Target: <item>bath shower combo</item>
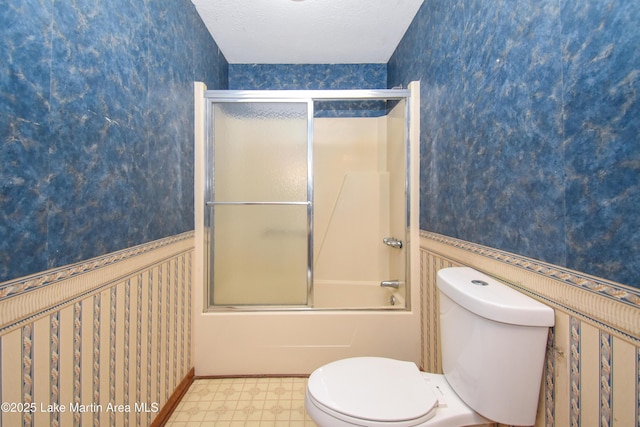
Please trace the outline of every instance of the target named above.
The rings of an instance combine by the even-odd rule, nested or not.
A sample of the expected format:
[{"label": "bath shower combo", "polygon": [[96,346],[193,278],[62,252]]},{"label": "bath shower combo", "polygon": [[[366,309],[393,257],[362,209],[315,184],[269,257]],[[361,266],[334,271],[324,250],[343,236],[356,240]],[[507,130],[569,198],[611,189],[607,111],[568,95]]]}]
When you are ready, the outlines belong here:
[{"label": "bath shower combo", "polygon": [[195,83],[196,140],[195,165],[196,238],[195,361],[196,375],[271,373],[309,373],[317,362],[358,353],[379,345],[381,334],[391,337],[380,351],[412,360],[419,357],[419,347],[397,338],[397,330],[420,332],[417,305],[418,230],[417,219],[419,83],[413,82],[407,89],[304,91],[207,91],[203,84]]}]

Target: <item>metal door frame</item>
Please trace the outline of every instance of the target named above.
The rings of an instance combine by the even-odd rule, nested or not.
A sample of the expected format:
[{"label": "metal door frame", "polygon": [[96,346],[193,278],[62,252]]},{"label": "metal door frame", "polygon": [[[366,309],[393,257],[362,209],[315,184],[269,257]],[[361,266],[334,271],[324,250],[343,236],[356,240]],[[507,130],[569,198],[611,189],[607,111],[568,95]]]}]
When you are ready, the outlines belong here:
[{"label": "metal door frame", "polygon": [[[235,310],[239,311],[272,310],[306,310],[313,309],[313,138],[314,101],[405,100],[405,187],[407,216],[405,225],[407,241],[410,221],[410,160],[409,156],[410,144],[410,89],[380,89],[377,90],[205,90],[205,173],[204,194],[205,207],[204,220],[204,303],[203,312]],[[212,232],[213,222],[213,206],[222,204],[268,205],[307,205],[307,305],[252,305],[230,306],[223,305],[215,306],[210,304],[210,293],[213,276],[212,266],[213,246]],[[213,129],[214,103],[307,103],[307,202],[214,202],[213,198],[215,187],[213,176],[214,154],[214,134]],[[405,272],[410,271],[410,251],[406,251]],[[407,304],[406,309],[410,309],[410,298],[406,298]],[[410,275],[406,273],[406,279],[408,283]]]}]

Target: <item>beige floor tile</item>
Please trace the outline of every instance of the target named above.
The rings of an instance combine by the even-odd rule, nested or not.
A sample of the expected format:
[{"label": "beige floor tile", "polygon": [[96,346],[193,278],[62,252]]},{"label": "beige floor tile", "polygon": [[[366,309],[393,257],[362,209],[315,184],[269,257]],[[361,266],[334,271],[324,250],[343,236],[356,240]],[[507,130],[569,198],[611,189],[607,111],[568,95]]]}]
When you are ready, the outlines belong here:
[{"label": "beige floor tile", "polygon": [[267,377],[259,378],[196,379],[178,405],[167,423],[167,427],[241,427],[317,427],[309,417],[304,407],[304,398],[307,379],[294,377]]}]

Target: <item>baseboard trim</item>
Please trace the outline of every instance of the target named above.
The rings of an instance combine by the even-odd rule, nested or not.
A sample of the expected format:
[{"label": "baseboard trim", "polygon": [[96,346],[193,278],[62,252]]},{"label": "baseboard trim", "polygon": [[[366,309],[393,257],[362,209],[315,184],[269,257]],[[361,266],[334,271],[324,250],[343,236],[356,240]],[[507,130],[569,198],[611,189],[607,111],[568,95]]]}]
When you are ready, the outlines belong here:
[{"label": "baseboard trim", "polygon": [[162,408],[161,408],[156,417],[151,424],[150,427],[163,427],[168,421],[178,404],[193,382],[195,377],[195,368],[192,367]]}]

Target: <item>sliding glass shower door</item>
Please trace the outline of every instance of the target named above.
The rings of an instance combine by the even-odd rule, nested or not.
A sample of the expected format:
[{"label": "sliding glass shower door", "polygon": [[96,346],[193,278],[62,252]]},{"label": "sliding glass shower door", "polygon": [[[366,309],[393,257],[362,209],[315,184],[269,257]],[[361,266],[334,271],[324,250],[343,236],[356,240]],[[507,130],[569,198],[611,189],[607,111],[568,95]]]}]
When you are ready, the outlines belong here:
[{"label": "sliding glass shower door", "polygon": [[205,225],[207,229],[209,258],[209,279],[208,300],[210,306],[276,305],[305,306],[309,303],[311,280],[311,237],[312,217],[311,150],[312,102],[306,101],[258,100],[254,101],[216,100],[208,105],[209,130],[207,154],[208,160]]}]

